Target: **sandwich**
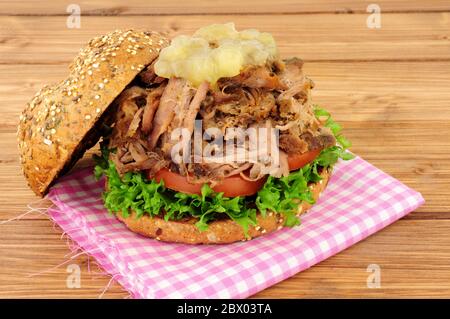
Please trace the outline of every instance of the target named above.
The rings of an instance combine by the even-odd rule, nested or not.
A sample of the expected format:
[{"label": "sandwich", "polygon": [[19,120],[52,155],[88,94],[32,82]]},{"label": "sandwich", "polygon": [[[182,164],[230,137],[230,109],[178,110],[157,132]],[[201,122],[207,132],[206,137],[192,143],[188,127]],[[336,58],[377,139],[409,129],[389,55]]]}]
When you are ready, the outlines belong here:
[{"label": "sandwich", "polygon": [[312,102],[311,91],[315,83],[303,73],[303,61],[298,58],[281,59],[272,34],[252,29],[237,31],[233,23],[209,25],[198,30],[191,36],[181,35],[170,40],[160,33],[134,30],[116,31],[94,39],[81,51],[69,67],[69,76],[61,82],[44,87],[30,101],[20,117],[18,140],[24,174],[32,190],[43,197],[59,177],[68,172],[85,151],[99,143],[100,152],[95,157],[94,176],[104,182],[103,202],[106,208],[132,231],[157,240],[189,244],[222,244],[249,240],[288,227],[300,225],[300,217],[315,204],[328,183],[334,166],[340,159],[349,160],[354,156],[346,149],[351,145],[341,133],[341,126],[335,122],[327,111]]}]

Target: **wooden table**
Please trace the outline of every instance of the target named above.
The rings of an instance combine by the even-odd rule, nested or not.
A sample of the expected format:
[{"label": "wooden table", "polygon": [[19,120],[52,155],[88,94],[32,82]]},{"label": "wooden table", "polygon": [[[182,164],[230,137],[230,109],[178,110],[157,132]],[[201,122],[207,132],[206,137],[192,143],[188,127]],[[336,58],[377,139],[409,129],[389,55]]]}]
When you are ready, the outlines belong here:
[{"label": "wooden table", "polygon": [[[1,1],[0,7],[0,197],[0,221],[5,221],[28,211],[30,202],[32,207],[45,206],[49,202],[40,202],[27,187],[20,171],[15,136],[19,114],[28,99],[45,83],[54,82],[66,76],[68,62],[91,37],[119,28],[140,28],[167,32],[171,35],[192,32],[199,27],[212,23],[234,21],[239,29],[253,27],[273,33],[283,56],[297,55],[306,61],[306,72],[317,82],[313,95],[316,102],[326,107],[345,128],[345,134],[352,140],[354,152],[423,194],[427,203],[406,217],[360,243],[302,273],[259,293],[253,297],[450,297],[450,12],[450,2],[446,0],[423,1],[377,0],[381,10],[381,28],[369,29],[366,22],[369,15],[366,11],[369,1],[324,1],[261,0],[256,2],[224,0],[214,1],[184,1],[179,4],[175,0],[127,1],[75,1],[81,6],[81,29],[66,28],[68,1]],[[86,255],[75,258],[70,262],[81,266],[81,289],[66,288],[66,264],[56,269],[51,268],[67,260],[69,249],[59,230],[43,215],[33,212],[20,219],[0,225],[0,297],[28,297],[97,298],[111,279],[94,267],[88,272]],[[368,264],[378,264],[381,269],[381,288],[367,288]],[[122,298],[128,296],[117,283],[113,283],[103,297]],[[46,270],[42,275],[28,276]]]}]

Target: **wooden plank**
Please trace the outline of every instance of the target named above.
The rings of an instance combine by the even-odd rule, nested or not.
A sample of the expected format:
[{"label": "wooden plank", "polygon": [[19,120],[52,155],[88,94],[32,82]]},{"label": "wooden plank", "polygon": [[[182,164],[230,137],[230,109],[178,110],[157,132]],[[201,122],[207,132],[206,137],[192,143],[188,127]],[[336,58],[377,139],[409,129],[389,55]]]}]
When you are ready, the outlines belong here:
[{"label": "wooden plank", "polygon": [[[448,297],[450,288],[450,272],[448,266],[450,239],[442,237],[442,232],[447,232],[448,221],[412,221],[400,220],[387,228],[331,258],[326,260],[312,268],[259,293],[254,297],[261,298],[276,298],[281,295],[290,298],[338,298],[347,297],[351,298],[372,297]],[[381,270],[381,288],[368,288],[366,283],[369,275],[367,268],[371,263],[379,266]]]},{"label": "wooden plank", "polygon": [[[401,220],[376,234],[308,270],[298,274],[289,279],[254,296],[258,298],[299,297],[377,297],[387,297],[424,296],[447,297],[450,286],[450,238],[442,235],[450,231],[450,221],[411,221]],[[67,273],[65,265],[41,275],[29,277],[30,274],[35,274],[51,268],[68,259],[66,241],[60,239],[60,233],[54,230],[50,221],[15,221],[0,232],[0,286],[6,289],[0,290],[0,297],[86,297],[97,298],[110,279],[100,275],[98,269],[91,264],[91,274],[87,268],[87,260],[84,255],[69,261],[81,267],[81,289],[67,289],[66,284]],[[367,289],[366,281],[369,274],[366,270],[369,264],[378,264],[381,269],[381,289]],[[126,294],[116,283],[108,290],[106,297],[126,298]]]},{"label": "wooden plank", "polygon": [[[0,225],[1,229],[0,244],[0,253],[2,257],[0,261],[0,298],[11,298],[15,297],[26,298],[78,298],[85,297],[96,298],[100,296],[110,281],[110,276],[104,275],[103,271],[96,265],[92,258],[88,259],[85,254],[70,261],[71,254],[67,244],[66,238],[61,239],[61,229],[53,229],[53,223],[49,220],[24,221],[11,222],[7,227]],[[68,288],[66,282],[68,274],[67,265],[79,265],[81,272],[81,288]],[[123,291],[119,284],[113,282],[110,289],[104,293],[104,298],[126,298],[129,294]],[[69,261],[56,269],[51,269],[66,261]]]},{"label": "wooden plank", "polygon": [[367,267],[355,268],[330,268],[314,267],[258,293],[252,298],[448,298],[450,287],[448,283],[450,279],[448,270],[432,270],[434,271],[425,270],[384,269],[381,273],[382,279],[381,288],[368,288],[366,282],[370,273],[366,272]]},{"label": "wooden plank", "polygon": [[166,32],[171,36],[182,33],[190,34],[199,27],[213,23],[222,23],[234,21],[239,29],[248,28],[256,28],[273,33],[279,45],[281,54],[287,56],[297,55],[309,61],[388,60],[450,60],[450,23],[449,12],[421,14],[383,14],[382,29],[369,29],[366,25],[367,14],[342,15],[328,14],[294,15],[259,15],[253,16],[233,15],[156,16],[149,18],[144,16],[110,17],[82,17],[81,29],[67,29],[65,16],[37,17],[19,16],[3,17],[0,21],[0,64],[22,64],[39,63],[48,64],[69,62],[84,44],[91,38],[118,28],[131,28],[146,29]]},{"label": "wooden plank", "polygon": [[[150,2],[143,0],[130,0],[125,3],[119,0],[97,1],[85,0],[75,2],[80,6],[83,15],[122,15],[145,14],[157,15],[178,14],[217,14],[232,13],[236,14],[261,13],[307,13],[330,12],[343,13],[366,12],[369,2],[355,0],[337,1],[326,0],[316,1],[299,0],[293,1],[288,0],[274,1],[270,0],[248,1],[239,1],[219,0],[213,1],[191,0],[180,2],[176,0],[154,0]],[[58,1],[56,5],[54,1],[40,1],[36,0],[18,1],[5,1],[1,0],[0,14],[5,15],[67,15],[67,6],[74,2],[69,0]],[[423,1],[380,0],[376,1],[383,12],[406,12],[449,11],[450,7],[448,1],[442,0]]]},{"label": "wooden plank", "polygon": [[[336,119],[340,121],[367,122],[367,125],[381,125],[388,122],[396,122],[400,125],[411,123],[430,121],[450,121],[450,90],[450,61],[441,62],[374,62],[368,63],[358,62],[338,63],[340,62],[325,63],[305,62],[305,73],[313,79],[316,85],[313,94],[314,101],[332,111]],[[44,84],[52,83],[62,80],[67,74],[67,64],[60,65],[28,65],[24,66],[10,65],[0,65],[0,94],[2,98],[2,117],[0,117],[0,130],[15,130],[20,112],[25,104]]]},{"label": "wooden plank", "polygon": [[305,62],[305,73],[313,79],[316,85],[313,91],[313,98],[331,110],[339,120],[354,121],[379,122],[401,121],[435,121],[450,119],[450,110],[449,105],[450,91],[445,88],[450,87],[450,62],[428,62],[424,63],[410,62],[340,63],[311,63]]}]

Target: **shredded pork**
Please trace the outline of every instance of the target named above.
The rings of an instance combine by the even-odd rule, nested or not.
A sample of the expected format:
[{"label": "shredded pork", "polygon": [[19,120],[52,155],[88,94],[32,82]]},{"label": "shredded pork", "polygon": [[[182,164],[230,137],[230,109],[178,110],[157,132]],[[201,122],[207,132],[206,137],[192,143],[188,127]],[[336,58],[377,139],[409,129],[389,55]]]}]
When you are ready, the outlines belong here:
[{"label": "shredded pork", "polygon": [[180,97],[182,92],[186,85],[186,81],[178,78],[173,78],[168,81],[167,86],[162,94],[159,105],[153,120],[153,128],[148,138],[149,149],[153,149],[156,145],[160,136],[166,131],[175,115],[176,108],[180,105]]},{"label": "shredded pork", "polygon": [[[121,94],[116,101],[118,108],[115,124],[110,139],[110,147],[118,150],[110,155],[120,174],[130,171],[149,170],[150,176],[165,166],[187,177],[192,182],[216,184],[228,176],[239,174],[244,178],[250,180],[257,180],[269,175],[280,177],[289,174],[287,157],[291,154],[301,154],[310,150],[321,149],[336,144],[335,138],[329,129],[325,128],[314,115],[310,94],[314,84],[310,79],[304,76],[302,70],[303,63],[300,59],[294,58],[286,61],[274,61],[263,66],[248,66],[237,76],[219,79],[217,85],[212,86],[205,82],[196,88],[183,79],[177,78],[166,79],[158,77],[155,73],[152,64],[142,71],[135,82]],[[258,161],[250,160],[236,161],[236,158],[225,157],[218,161],[213,156],[204,158],[201,163],[191,161],[196,154],[196,145],[191,141],[182,147],[191,151],[188,155],[191,162],[174,163],[171,158],[171,151],[177,142],[172,140],[172,134],[177,129],[185,129],[191,136],[194,131],[194,123],[196,119],[203,120],[203,130],[216,127],[223,134],[230,128],[256,128],[262,126],[279,129],[279,164],[276,169],[271,168],[270,161],[264,161],[259,154],[254,154]],[[238,154],[251,153],[249,142],[238,145],[236,139],[236,149]]]}]

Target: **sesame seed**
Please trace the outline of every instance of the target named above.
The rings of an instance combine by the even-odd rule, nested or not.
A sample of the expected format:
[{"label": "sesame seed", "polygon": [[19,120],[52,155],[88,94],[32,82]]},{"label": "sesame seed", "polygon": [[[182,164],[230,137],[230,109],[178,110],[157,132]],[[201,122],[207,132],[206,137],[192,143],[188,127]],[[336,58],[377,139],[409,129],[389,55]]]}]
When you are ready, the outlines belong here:
[{"label": "sesame seed", "polygon": [[94,68],[98,68],[99,67],[99,63],[95,63],[92,65]]},{"label": "sesame seed", "polygon": [[51,111],[50,114],[51,116],[55,116],[55,111]]},{"label": "sesame seed", "polygon": [[43,140],[44,144],[45,144],[49,146],[52,145],[52,141],[46,138]]},{"label": "sesame seed", "polygon": [[105,84],[109,82],[109,80],[105,78],[103,81]]},{"label": "sesame seed", "polygon": [[94,73],[90,70],[89,69],[87,73],[89,74],[87,75],[92,75]]},{"label": "sesame seed", "polygon": [[93,97],[97,100],[100,99],[100,95],[95,95],[95,97]]},{"label": "sesame seed", "polygon": [[96,113],[100,113],[101,109],[100,108],[96,108]]},{"label": "sesame seed", "polygon": [[103,89],[104,88],[104,84],[103,83],[99,83],[98,86],[99,89]]},{"label": "sesame seed", "polygon": [[91,119],[91,115],[86,115],[85,118],[86,120],[90,120]]},{"label": "sesame seed", "polygon": [[55,134],[56,133],[56,129],[52,128],[50,132],[51,134]]}]

